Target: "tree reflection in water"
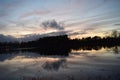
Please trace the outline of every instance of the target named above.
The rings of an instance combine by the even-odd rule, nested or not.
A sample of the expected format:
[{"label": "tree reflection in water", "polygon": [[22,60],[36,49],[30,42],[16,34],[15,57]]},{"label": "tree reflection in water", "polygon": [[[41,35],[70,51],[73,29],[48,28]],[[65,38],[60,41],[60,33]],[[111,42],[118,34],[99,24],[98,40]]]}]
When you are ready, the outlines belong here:
[{"label": "tree reflection in water", "polygon": [[115,54],[119,54],[120,52],[120,47],[116,46],[114,48],[113,46],[113,51]]}]

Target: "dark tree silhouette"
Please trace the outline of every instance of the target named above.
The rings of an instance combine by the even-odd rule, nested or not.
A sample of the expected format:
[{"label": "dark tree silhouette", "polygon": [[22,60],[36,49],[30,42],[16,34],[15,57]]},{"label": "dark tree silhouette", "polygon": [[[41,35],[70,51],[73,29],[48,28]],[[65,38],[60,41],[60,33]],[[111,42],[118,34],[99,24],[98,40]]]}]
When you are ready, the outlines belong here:
[{"label": "dark tree silhouette", "polygon": [[120,33],[116,30],[112,31],[112,32],[111,36],[115,38],[119,37],[120,35]]}]

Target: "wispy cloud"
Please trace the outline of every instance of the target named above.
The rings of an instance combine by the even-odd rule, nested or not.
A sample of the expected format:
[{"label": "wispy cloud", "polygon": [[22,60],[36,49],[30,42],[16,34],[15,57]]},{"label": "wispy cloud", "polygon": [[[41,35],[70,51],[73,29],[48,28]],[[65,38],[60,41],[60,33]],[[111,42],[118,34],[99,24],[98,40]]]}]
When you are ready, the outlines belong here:
[{"label": "wispy cloud", "polygon": [[45,15],[50,13],[52,11],[47,10],[43,11],[39,10],[34,10],[30,12],[28,12],[19,17],[21,18],[25,18],[33,16],[41,15]]},{"label": "wispy cloud", "polygon": [[20,6],[21,6],[21,5],[23,1],[13,0],[9,1],[5,0],[1,0],[3,1],[0,1],[0,17],[6,17],[10,15],[11,15],[12,12]]},{"label": "wispy cloud", "polygon": [[7,24],[0,23],[0,32],[4,32],[7,28]]}]

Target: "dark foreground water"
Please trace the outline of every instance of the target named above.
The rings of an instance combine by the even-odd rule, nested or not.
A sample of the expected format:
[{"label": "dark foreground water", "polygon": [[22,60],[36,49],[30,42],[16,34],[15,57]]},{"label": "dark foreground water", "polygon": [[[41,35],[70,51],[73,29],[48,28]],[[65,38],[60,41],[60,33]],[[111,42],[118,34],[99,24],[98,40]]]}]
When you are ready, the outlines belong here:
[{"label": "dark foreground water", "polygon": [[71,50],[71,51],[67,56],[61,55],[45,55],[35,52],[27,52],[29,51],[24,52],[18,51],[14,52],[4,53],[0,54],[0,80],[120,80],[120,52],[119,47],[115,47],[111,48],[103,48],[99,50]]}]

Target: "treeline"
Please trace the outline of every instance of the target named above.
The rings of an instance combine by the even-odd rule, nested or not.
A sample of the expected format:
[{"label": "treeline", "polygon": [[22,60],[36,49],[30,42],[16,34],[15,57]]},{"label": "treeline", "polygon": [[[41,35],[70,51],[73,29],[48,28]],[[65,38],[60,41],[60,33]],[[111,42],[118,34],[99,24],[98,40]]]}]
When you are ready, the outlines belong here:
[{"label": "treeline", "polygon": [[83,49],[81,48],[86,49],[96,49],[96,50],[102,47],[107,47],[120,46],[120,38],[119,36],[115,37],[104,37],[102,38],[98,36],[93,37],[89,37],[80,39],[70,39],[67,35],[63,35],[61,36],[54,36],[41,38],[35,41],[24,42],[18,43],[19,42],[11,43],[0,43],[0,47],[1,51],[3,49],[11,49],[26,48],[34,48],[38,50],[40,49],[44,51],[47,50],[51,51],[50,50],[52,51],[50,52],[54,51],[58,51],[58,50],[62,51],[63,50],[64,52],[66,48],[67,50],[74,49],[81,49],[79,48]]},{"label": "treeline", "polygon": [[99,46],[106,47],[119,46],[120,46],[120,37],[104,37],[102,38],[98,36],[94,36],[96,37],[90,37],[79,39],[74,39],[70,41],[72,42],[70,42],[72,46],[72,47],[76,48],[76,47],[80,48],[79,47],[89,46],[87,47],[97,47],[95,46],[101,47]]}]

